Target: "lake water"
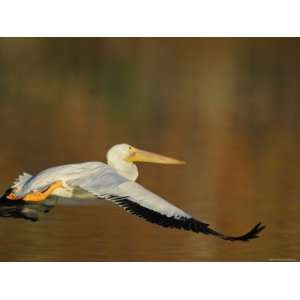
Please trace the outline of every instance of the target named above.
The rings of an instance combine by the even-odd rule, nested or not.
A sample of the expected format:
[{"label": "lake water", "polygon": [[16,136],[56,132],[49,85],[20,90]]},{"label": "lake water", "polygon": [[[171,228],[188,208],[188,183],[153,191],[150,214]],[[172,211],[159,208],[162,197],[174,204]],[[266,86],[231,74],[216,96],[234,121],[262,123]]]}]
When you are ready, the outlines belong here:
[{"label": "lake water", "polygon": [[171,229],[165,229],[124,212],[121,208],[105,202],[90,206],[58,206],[35,223],[13,219],[0,219],[0,261],[249,261],[298,260],[300,251],[300,100],[300,44],[299,39],[0,39],[0,138],[0,188],[4,191],[19,173],[25,171],[33,174],[47,167],[61,164],[95,160],[104,161],[106,152],[111,145],[126,142],[141,148],[185,160],[186,166],[167,166],[139,164],[140,183],[219,231],[231,235],[243,234],[260,221],[267,226],[258,239],[247,243],[222,241],[209,236]]}]

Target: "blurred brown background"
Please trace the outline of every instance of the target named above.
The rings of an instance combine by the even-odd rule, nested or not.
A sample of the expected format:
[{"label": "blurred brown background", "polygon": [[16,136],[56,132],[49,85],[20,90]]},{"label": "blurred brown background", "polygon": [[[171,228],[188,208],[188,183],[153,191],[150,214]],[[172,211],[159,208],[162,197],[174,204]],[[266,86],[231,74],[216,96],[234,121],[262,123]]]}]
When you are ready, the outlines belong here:
[{"label": "blurred brown background", "polygon": [[149,150],[186,160],[188,164],[183,167],[151,165],[139,165],[140,173],[139,182],[221,232],[233,235],[243,234],[259,220],[268,226],[260,238],[248,243],[232,243],[188,232],[165,229],[125,213],[119,208],[106,203],[95,207],[57,207],[35,224],[22,220],[0,219],[0,260],[19,260],[164,261],[243,260],[300,259],[300,156],[300,119],[300,39],[152,38],[1,38],[0,43],[0,187],[2,191],[9,186],[18,173],[25,171],[33,174],[52,165],[94,160],[105,161],[106,150],[113,144],[124,142]]}]

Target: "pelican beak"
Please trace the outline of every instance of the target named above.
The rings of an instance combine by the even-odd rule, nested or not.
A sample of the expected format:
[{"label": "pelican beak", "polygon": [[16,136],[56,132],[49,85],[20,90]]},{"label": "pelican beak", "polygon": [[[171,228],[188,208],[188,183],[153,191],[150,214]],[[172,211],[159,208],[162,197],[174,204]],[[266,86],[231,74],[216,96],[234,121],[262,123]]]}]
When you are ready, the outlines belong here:
[{"label": "pelican beak", "polygon": [[185,164],[185,162],[169,157],[161,155],[146,151],[142,150],[132,147],[130,155],[127,157],[127,161],[130,162],[147,162],[151,163],[168,164]]}]

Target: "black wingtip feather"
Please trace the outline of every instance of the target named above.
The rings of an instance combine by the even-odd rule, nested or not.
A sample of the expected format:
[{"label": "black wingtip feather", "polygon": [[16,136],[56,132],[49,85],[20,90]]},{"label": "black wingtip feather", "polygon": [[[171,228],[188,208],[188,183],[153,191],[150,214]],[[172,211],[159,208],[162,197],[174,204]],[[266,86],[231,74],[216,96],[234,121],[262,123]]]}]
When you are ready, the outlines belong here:
[{"label": "black wingtip feather", "polygon": [[188,218],[180,217],[182,218],[169,217],[157,212],[142,206],[136,202],[132,201],[126,197],[121,197],[110,195],[108,198],[132,214],[136,215],[143,218],[149,222],[157,224],[164,227],[183,229],[188,231],[192,231],[196,233],[202,233],[208,235],[212,235],[220,238],[224,240],[233,241],[248,241],[259,237],[258,235],[265,227],[260,222],[253,227],[250,231],[245,234],[241,236],[235,237],[231,236],[227,236],[214,230],[210,228],[208,224],[202,222],[192,218]]},{"label": "black wingtip feather", "polygon": [[235,241],[246,241],[246,242],[259,237],[259,235],[258,235],[262,230],[266,228],[267,227],[261,224],[263,223],[260,222],[254,226],[250,231],[245,234],[241,236],[236,237],[226,236],[223,237],[224,240]]}]

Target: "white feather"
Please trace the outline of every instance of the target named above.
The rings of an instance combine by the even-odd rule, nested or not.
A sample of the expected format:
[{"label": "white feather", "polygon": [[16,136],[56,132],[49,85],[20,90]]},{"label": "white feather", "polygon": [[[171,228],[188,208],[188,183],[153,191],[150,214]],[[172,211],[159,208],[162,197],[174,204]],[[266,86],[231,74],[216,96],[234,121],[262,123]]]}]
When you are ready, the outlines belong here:
[{"label": "white feather", "polygon": [[23,188],[24,184],[32,178],[32,175],[29,174],[25,172],[24,172],[18,176],[15,180],[11,187],[14,191],[15,192],[19,191]]}]

